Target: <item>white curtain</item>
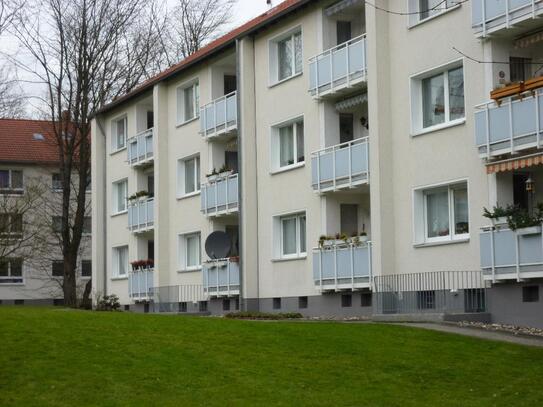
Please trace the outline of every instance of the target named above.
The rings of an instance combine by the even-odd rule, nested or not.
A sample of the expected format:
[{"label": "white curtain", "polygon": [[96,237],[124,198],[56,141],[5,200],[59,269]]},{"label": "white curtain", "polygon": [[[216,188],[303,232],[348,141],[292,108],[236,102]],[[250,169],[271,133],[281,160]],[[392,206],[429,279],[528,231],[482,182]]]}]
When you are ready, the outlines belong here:
[{"label": "white curtain", "polygon": [[124,118],[118,121],[117,122],[117,148],[121,148],[124,147],[125,143],[126,127],[126,118]]},{"label": "white curtain", "polygon": [[285,255],[296,254],[297,250],[296,239],[296,218],[292,218],[282,219],[282,254]]},{"label": "white curtain", "polygon": [[286,166],[294,163],[294,156],[293,133],[293,125],[289,125],[279,129],[279,135],[280,147],[279,145],[280,153],[280,167]]},{"label": "white curtain", "polygon": [[117,211],[120,212],[126,210],[127,196],[127,185],[126,181],[124,181],[117,184],[116,183],[117,201]]},{"label": "white curtain", "polygon": [[292,37],[288,38],[277,43],[278,51],[279,75],[278,79],[282,80],[289,77],[293,75],[292,68],[292,54],[293,50],[292,43]]},{"label": "white curtain", "polygon": [[294,44],[295,73],[297,74],[301,72],[302,72],[303,61],[302,60],[302,40],[301,33],[298,33],[294,35]]},{"label": "white curtain", "polygon": [[449,104],[450,120],[453,120],[462,118],[465,116],[464,95],[464,87],[463,68],[459,67],[448,72],[449,90]]},{"label": "white curtain", "polygon": [[299,217],[300,240],[300,252],[305,254],[307,250],[306,245],[306,216],[304,215]]},{"label": "white curtain", "polygon": [[195,191],[196,184],[195,183],[195,159],[190,159],[185,161],[185,193],[191,193]]},{"label": "white curtain", "polygon": [[464,234],[469,233],[469,225],[468,202],[468,197],[467,188],[459,188],[454,190],[454,214],[455,234]]},{"label": "white curtain", "polygon": [[436,76],[422,80],[423,117],[423,127],[425,128],[445,122],[444,81],[444,75],[441,74]]},{"label": "white curtain", "polygon": [[301,162],[305,160],[304,151],[304,127],[303,122],[299,122],[297,123],[296,124],[296,142],[297,162]]},{"label": "white curtain", "polygon": [[128,247],[122,247],[117,249],[118,263],[118,275],[121,276],[126,275],[128,267]]},{"label": "white curtain", "polygon": [[441,237],[449,235],[449,216],[448,189],[443,190],[429,193],[428,192],[426,197],[427,209],[427,228],[428,238]]},{"label": "white curtain", "polygon": [[186,267],[195,267],[200,265],[200,239],[199,234],[193,234],[195,235],[190,235],[186,237]]},{"label": "white curtain", "polygon": [[191,120],[194,116],[194,88],[195,87],[191,86],[184,89],[184,121]]}]

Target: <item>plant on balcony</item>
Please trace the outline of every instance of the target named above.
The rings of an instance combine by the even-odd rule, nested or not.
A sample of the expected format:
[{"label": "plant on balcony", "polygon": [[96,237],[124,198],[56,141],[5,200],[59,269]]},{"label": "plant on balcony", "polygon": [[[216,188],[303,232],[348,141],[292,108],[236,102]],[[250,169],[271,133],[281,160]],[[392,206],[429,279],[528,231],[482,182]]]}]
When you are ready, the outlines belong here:
[{"label": "plant on balcony", "polygon": [[543,221],[543,204],[539,203],[537,206],[537,209],[534,214],[531,214],[525,209],[518,208],[509,215],[507,219],[507,223],[510,229],[514,231],[519,230],[519,233],[523,229],[529,229],[535,233],[539,233],[541,225]]},{"label": "plant on balcony", "polygon": [[238,257],[240,256],[232,256],[229,258],[230,262],[236,263],[239,263],[240,258]]},{"label": "plant on balcony", "polygon": [[507,223],[507,218],[514,213],[517,208],[513,205],[509,205],[504,208],[500,206],[494,206],[491,212],[488,208],[483,208],[483,216],[491,220],[495,224],[503,224]]},{"label": "plant on balcony", "polygon": [[127,199],[131,202],[142,199],[147,199],[149,196],[149,192],[147,191],[141,190],[143,191],[139,191],[129,196]]},{"label": "plant on balcony", "polygon": [[132,267],[133,271],[138,271],[142,270],[151,269],[154,267],[154,260],[152,259],[146,259],[144,260],[137,260],[130,263]]},{"label": "plant on balcony", "polygon": [[210,182],[211,182],[217,179],[218,175],[218,173],[216,169],[214,167],[211,172],[212,173],[206,174],[206,176]]},{"label": "plant on balcony", "polygon": [[225,163],[219,170],[219,176],[221,177],[225,177],[231,175],[233,172],[233,170],[229,168]]}]

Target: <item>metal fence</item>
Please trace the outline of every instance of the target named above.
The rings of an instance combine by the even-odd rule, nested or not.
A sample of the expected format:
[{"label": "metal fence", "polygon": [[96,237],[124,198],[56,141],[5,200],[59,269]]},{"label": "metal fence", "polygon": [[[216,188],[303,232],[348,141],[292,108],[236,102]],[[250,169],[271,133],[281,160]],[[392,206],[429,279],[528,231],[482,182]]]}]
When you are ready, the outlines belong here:
[{"label": "metal fence", "polygon": [[184,285],[162,286],[152,288],[152,295],[151,312],[203,312],[207,311],[207,296],[204,291],[203,285],[198,284],[192,285]]},{"label": "metal fence", "polygon": [[378,276],[374,277],[374,313],[380,314],[444,313],[478,313],[486,311],[486,297],[485,282],[481,271],[441,271],[437,272],[429,272]]}]

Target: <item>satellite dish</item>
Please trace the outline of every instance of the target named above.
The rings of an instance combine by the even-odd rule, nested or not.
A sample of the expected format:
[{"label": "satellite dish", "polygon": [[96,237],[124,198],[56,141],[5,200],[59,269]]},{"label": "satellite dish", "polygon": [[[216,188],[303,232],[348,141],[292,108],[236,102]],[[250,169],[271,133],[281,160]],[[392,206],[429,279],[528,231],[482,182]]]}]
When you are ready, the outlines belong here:
[{"label": "satellite dish", "polygon": [[229,253],[231,249],[232,242],[230,236],[226,232],[220,231],[215,231],[210,234],[207,238],[205,242],[205,249],[208,256],[212,259],[221,259],[226,258]]}]

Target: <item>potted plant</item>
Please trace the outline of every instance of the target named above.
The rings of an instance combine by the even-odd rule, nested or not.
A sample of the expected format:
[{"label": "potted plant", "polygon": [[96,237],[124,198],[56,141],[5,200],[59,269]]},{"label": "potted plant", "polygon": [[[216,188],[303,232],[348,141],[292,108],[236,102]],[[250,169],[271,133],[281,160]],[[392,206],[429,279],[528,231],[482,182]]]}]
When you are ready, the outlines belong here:
[{"label": "potted plant", "polygon": [[219,177],[226,177],[232,174],[234,172],[230,168],[229,169],[225,163],[219,170]]},{"label": "potted plant", "polygon": [[368,237],[366,232],[364,231],[362,231],[359,236],[360,242],[363,242],[364,243],[368,241]]},{"label": "potted plant", "polygon": [[146,259],[148,260],[144,260],[145,265],[144,267],[149,270],[154,268],[154,260],[152,259]]},{"label": "potted plant", "polygon": [[211,182],[215,181],[218,177],[218,173],[216,169],[214,167],[210,173],[205,176],[207,177],[209,182]]},{"label": "potted plant", "polygon": [[509,216],[515,211],[515,207],[512,205],[506,206],[508,207],[494,206],[491,212],[487,208],[483,208],[483,216],[491,220],[494,226],[499,225],[506,224],[508,216]]},{"label": "potted plant", "polygon": [[141,260],[137,260],[130,263],[132,267],[132,270],[135,272],[140,270],[142,266],[142,264]]},{"label": "potted plant", "polygon": [[321,235],[319,238],[319,247],[323,248],[324,247],[329,247],[334,245],[335,241],[334,237],[333,237],[326,235]]},{"label": "potted plant", "polygon": [[541,226],[543,218],[542,206],[539,203],[537,213],[531,216],[526,209],[519,209],[515,211],[509,216],[507,222],[510,229],[517,232],[518,235],[524,235],[537,234],[541,233]]},{"label": "potted plant", "polygon": [[149,195],[150,194],[146,191],[143,191],[143,190],[136,193],[137,197],[138,198],[140,202],[146,201],[148,199]]}]

